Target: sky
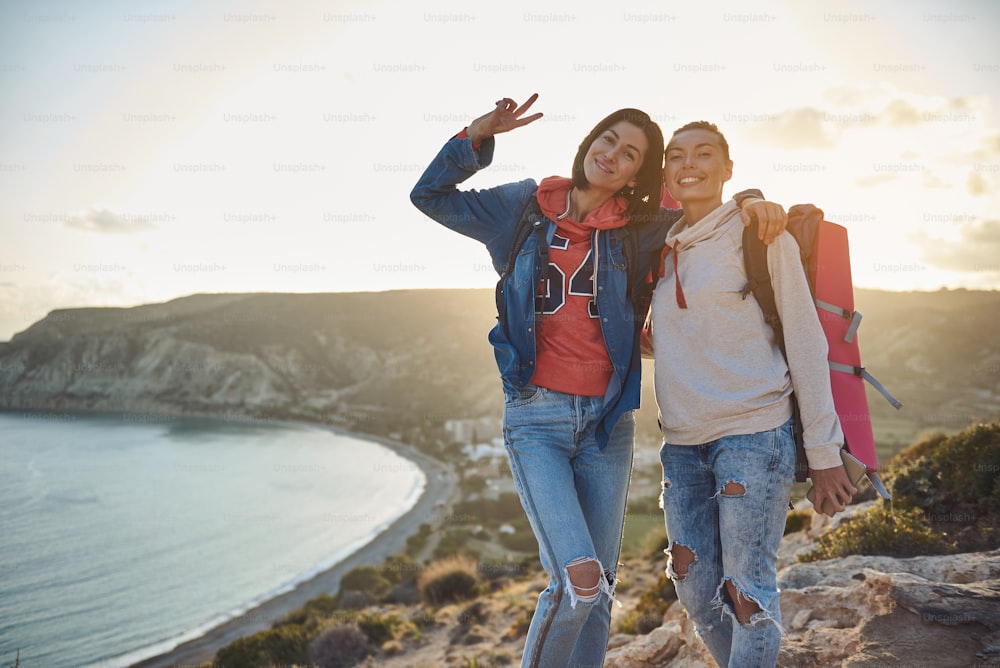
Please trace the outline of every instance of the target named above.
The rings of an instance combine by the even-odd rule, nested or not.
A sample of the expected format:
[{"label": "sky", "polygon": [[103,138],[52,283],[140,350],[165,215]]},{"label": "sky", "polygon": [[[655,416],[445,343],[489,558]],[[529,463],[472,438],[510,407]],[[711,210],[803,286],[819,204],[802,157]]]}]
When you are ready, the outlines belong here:
[{"label": "sky", "polygon": [[849,230],[855,286],[890,290],[999,289],[1000,273],[1000,4],[983,0],[843,1],[548,3],[514,0],[482,6],[466,2],[303,1],[77,2],[8,0],[0,6],[0,342],[59,308],[157,303],[193,293],[370,291],[405,288],[491,287],[496,278],[483,247],[426,219],[409,203],[409,189],[443,143],[503,96],[521,100],[536,92],[543,119],[498,138],[494,164],[466,183],[475,188],[569,172],[578,143],[600,119],[621,106],[645,109],[669,133],[690,120],[715,121],[728,138],[735,167],[726,195],[754,186],[784,206],[811,201]]}]

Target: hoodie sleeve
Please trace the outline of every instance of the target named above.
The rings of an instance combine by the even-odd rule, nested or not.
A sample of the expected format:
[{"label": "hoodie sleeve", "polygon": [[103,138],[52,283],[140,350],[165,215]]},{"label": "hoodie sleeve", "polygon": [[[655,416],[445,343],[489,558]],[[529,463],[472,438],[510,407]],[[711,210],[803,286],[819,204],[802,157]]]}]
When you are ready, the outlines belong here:
[{"label": "hoodie sleeve", "polygon": [[783,232],[768,248],[768,263],[773,285],[777,309],[783,326],[787,360],[792,385],[799,405],[806,454],[810,468],[819,470],[841,466],[839,451],[845,441],[833,401],[828,364],[828,348],[801,263],[798,246],[795,240],[788,232]]}]

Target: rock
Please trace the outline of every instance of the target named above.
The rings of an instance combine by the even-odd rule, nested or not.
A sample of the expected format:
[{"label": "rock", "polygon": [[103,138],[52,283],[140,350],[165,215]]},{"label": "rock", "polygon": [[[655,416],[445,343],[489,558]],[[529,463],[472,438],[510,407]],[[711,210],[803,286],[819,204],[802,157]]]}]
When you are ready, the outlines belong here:
[{"label": "rock", "polygon": [[681,646],[685,644],[679,622],[673,621],[657,628],[643,636],[639,636],[629,643],[608,652],[604,664],[604,668],[651,668],[667,665],[676,658]]},{"label": "rock", "polygon": [[[1000,551],[903,559],[861,556],[789,566],[779,573],[783,619],[791,619],[779,662],[783,666],[813,666],[817,665],[874,666],[974,665],[985,656],[989,656],[991,635],[1000,629]],[[806,612],[811,616],[804,629],[797,626]]]},{"label": "rock", "polygon": [[[786,632],[778,664],[784,668],[905,666],[949,666],[1000,665],[1000,550],[990,552],[901,559],[877,556],[853,556],[835,560],[791,565],[779,570],[782,616]],[[666,613],[664,625],[650,633],[623,644],[619,638],[607,657],[605,668],[685,667],[715,665],[680,606],[674,606]]]},{"label": "rock", "polygon": [[795,614],[790,623],[790,628],[797,630],[803,629],[810,620],[813,611],[807,608],[800,610]]}]

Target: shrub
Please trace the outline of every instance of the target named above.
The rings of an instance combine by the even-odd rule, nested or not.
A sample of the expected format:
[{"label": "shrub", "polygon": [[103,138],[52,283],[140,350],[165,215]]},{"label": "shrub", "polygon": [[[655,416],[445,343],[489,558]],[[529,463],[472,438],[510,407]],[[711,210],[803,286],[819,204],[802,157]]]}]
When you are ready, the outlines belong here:
[{"label": "shrub", "polygon": [[420,567],[411,556],[404,554],[391,557],[384,561],[382,565],[377,568],[392,584],[404,584],[414,581],[418,572],[420,571]]},{"label": "shrub", "polygon": [[401,624],[401,620],[395,615],[384,616],[376,613],[360,615],[357,620],[357,626],[376,647],[394,638],[396,629]]},{"label": "shrub", "polygon": [[382,574],[375,566],[360,566],[349,570],[341,579],[339,588],[343,591],[352,590],[372,593],[376,597],[381,598],[389,591],[393,583]]},{"label": "shrub", "polygon": [[907,557],[922,555],[947,554],[954,551],[954,545],[946,540],[945,536],[933,530],[919,508],[900,509],[894,510],[889,504],[878,504],[850,519],[846,519],[836,529],[821,536],[815,549],[799,557],[799,561],[805,562],[842,557],[853,554]]},{"label": "shrub", "polygon": [[903,451],[891,461],[889,487],[894,497],[905,504],[921,508],[933,515],[953,514],[960,509],[966,509],[974,515],[1000,514],[1000,424],[974,426],[950,437],[935,435]]},{"label": "shrub", "polygon": [[239,639],[220,649],[216,656],[215,665],[222,667],[267,666],[274,664],[300,664],[308,661],[308,649],[306,637],[301,627],[296,625],[286,625],[264,631]]},{"label": "shrub", "polygon": [[784,535],[797,532],[802,530],[809,526],[811,522],[812,511],[792,511],[787,514],[784,532]]},{"label": "shrub", "polygon": [[641,595],[635,609],[626,614],[619,624],[619,632],[635,635],[645,634],[662,625],[664,615],[668,609],[677,598],[673,582],[662,573],[656,584]]},{"label": "shrub", "polygon": [[303,606],[291,612],[273,626],[298,625],[302,626],[307,630],[316,626],[320,620],[328,617],[340,607],[338,598],[325,593],[312,598]]},{"label": "shrub", "polygon": [[456,555],[435,562],[426,568],[417,579],[417,585],[422,597],[425,602],[436,605],[444,603],[469,599],[475,597],[478,592],[479,579],[477,574],[476,561],[466,556]]},{"label": "shrub", "polygon": [[432,528],[430,524],[422,523],[416,533],[407,538],[406,545],[406,553],[413,554],[420,552],[426,545],[432,533]]},{"label": "shrub", "polygon": [[341,592],[338,597],[339,602],[338,607],[339,610],[361,610],[377,603],[378,599],[370,592],[352,589],[348,589]]},{"label": "shrub", "polygon": [[433,557],[438,559],[452,555],[469,552],[466,546],[470,537],[470,531],[460,528],[448,530],[439,540],[433,551]]},{"label": "shrub", "polygon": [[477,600],[468,606],[459,613],[458,620],[459,624],[463,626],[470,626],[474,624],[485,624],[490,618],[489,610],[483,600]]},{"label": "shrub", "polygon": [[357,626],[349,625],[342,625],[332,627],[313,639],[308,645],[308,661],[320,668],[345,668],[355,665],[363,659],[367,652],[367,638]]}]

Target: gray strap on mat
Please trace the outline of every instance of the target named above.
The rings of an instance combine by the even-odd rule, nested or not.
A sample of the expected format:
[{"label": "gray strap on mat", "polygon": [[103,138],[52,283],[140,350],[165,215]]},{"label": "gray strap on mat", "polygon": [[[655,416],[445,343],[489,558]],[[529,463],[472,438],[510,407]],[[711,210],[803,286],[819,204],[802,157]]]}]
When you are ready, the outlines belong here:
[{"label": "gray strap on mat", "polygon": [[847,320],[851,320],[851,323],[844,337],[844,342],[851,342],[855,337],[862,318],[862,316],[859,312],[846,309],[832,304],[816,298],[814,301],[817,307],[841,317]]},{"label": "gray strap on mat", "polygon": [[833,370],[858,376],[870,383],[886,400],[898,410],[902,408],[903,404],[896,399],[864,368],[829,361],[829,366]]}]

